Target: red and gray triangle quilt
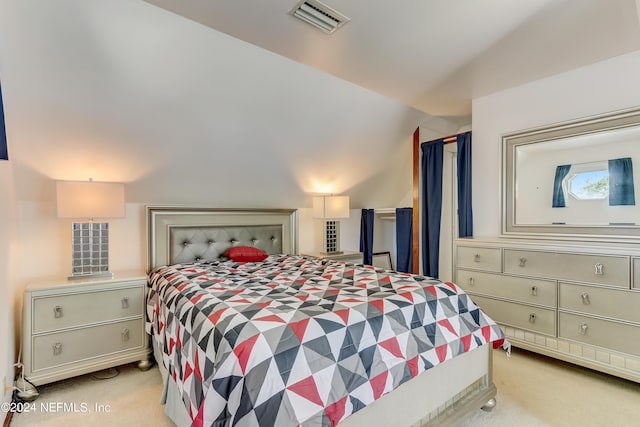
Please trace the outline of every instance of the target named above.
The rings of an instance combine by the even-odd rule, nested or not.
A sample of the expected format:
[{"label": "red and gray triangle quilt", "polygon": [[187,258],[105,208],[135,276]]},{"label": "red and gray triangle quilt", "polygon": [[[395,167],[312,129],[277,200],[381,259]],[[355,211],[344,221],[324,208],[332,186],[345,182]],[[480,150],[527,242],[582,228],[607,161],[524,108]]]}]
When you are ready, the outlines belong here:
[{"label": "red and gray triangle quilt", "polygon": [[194,426],[332,426],[424,371],[457,355],[491,342],[496,349],[505,339],[497,324],[482,312],[464,291],[452,283],[445,283],[426,277],[340,262],[297,256],[272,256],[259,263],[242,263],[219,261],[161,267],[150,273],[147,301],[147,332],[153,335],[163,350],[163,362],[176,383]]}]

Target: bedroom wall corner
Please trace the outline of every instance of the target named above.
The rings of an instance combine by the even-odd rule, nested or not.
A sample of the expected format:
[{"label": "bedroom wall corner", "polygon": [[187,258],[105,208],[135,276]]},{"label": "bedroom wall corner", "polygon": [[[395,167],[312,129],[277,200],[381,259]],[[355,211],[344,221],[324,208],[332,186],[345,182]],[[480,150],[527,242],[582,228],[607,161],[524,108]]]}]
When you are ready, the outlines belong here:
[{"label": "bedroom wall corner", "polygon": [[[15,231],[16,214],[15,209],[15,195],[13,181],[13,168],[10,161],[0,161],[0,211],[0,295],[4,295],[0,300],[0,350],[0,380],[5,379],[8,384],[13,384],[14,364],[16,357],[16,343],[18,334],[17,315],[20,311],[14,284],[15,257],[17,241]],[[10,390],[5,393],[3,388],[2,402],[9,402],[11,398]],[[6,413],[0,411],[0,418],[4,420]]]},{"label": "bedroom wall corner", "polygon": [[[299,253],[307,253],[320,251],[322,247],[322,221],[318,219],[313,218],[313,208],[301,208],[297,210],[299,214],[298,221],[298,249]],[[349,218],[340,219],[340,246],[341,250],[352,251],[359,251],[360,227],[360,209],[351,209]]]},{"label": "bedroom wall corner", "polygon": [[[20,200],[15,204],[18,215],[17,227],[21,244],[20,255],[16,261],[18,274],[16,275],[17,289],[20,293],[30,281],[55,277],[67,277],[71,272],[71,219],[60,219],[56,217],[54,201],[46,201]],[[125,217],[107,220],[110,229],[109,264],[111,271],[144,271],[146,263],[146,233],[145,204],[137,203],[127,203]],[[33,263],[34,258],[39,262]]]}]

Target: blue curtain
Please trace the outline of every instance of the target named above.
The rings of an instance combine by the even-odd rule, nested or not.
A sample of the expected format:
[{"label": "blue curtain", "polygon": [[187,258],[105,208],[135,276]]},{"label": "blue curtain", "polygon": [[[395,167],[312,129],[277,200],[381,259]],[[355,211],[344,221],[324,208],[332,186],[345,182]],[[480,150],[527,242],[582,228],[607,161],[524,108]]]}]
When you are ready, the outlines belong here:
[{"label": "blue curtain", "polygon": [[562,207],[566,207],[564,192],[562,186],[562,182],[567,175],[572,165],[561,165],[557,166],[554,181],[553,192],[553,196],[552,207],[555,208]]},{"label": "blue curtain", "polygon": [[8,154],[6,134],[3,105],[1,85],[0,86],[0,160],[8,160]]},{"label": "blue curtain", "polygon": [[363,254],[363,264],[372,265],[373,243],[374,215],[374,209],[362,209],[361,214],[360,244],[360,250]]},{"label": "blue curtain", "polygon": [[472,162],[471,139],[471,131],[457,135],[457,163],[458,185],[458,219],[459,237],[468,237],[473,236],[472,194]]},{"label": "blue curtain", "polygon": [[423,274],[434,278],[438,278],[440,232],[442,201],[442,183],[443,161],[443,153],[444,139],[439,139],[434,141],[426,142],[421,144],[422,155],[421,166],[422,181],[423,185],[422,204],[422,252]]},{"label": "blue curtain", "polygon": [[627,157],[625,158],[613,159],[608,161],[609,175],[609,205],[635,205],[632,158]]},{"label": "blue curtain", "polygon": [[396,270],[400,272],[404,272],[408,273],[412,272],[412,263],[413,265],[412,251],[413,209],[409,207],[405,208],[396,208]]}]

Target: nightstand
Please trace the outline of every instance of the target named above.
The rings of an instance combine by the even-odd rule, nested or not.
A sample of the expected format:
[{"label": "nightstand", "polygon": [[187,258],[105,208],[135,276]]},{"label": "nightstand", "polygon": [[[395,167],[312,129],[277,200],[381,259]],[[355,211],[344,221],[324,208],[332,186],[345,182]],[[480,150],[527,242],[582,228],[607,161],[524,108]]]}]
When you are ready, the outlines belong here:
[{"label": "nightstand", "polygon": [[47,383],[136,361],[140,369],[147,369],[151,366],[149,361],[150,353],[144,315],[145,304],[146,276],[142,273],[117,274],[112,278],[67,280],[61,279],[30,283],[24,293],[22,342],[24,373],[26,378],[36,385]]},{"label": "nightstand", "polygon": [[342,253],[332,254],[326,254],[318,252],[310,252],[301,255],[311,256],[323,259],[329,259],[339,261],[343,261],[351,263],[363,263],[363,256],[362,252],[348,251],[343,251]]}]

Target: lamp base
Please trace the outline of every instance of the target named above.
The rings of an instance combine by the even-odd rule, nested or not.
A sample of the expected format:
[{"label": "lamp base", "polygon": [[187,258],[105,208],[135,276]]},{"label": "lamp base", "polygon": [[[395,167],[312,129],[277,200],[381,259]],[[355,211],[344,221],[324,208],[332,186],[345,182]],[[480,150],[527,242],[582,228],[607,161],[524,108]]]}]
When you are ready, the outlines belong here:
[{"label": "lamp base", "polygon": [[335,220],[324,220],[323,235],[323,241],[322,254],[336,254],[340,253],[340,240],[339,233],[340,231],[339,222]]},{"label": "lamp base", "polygon": [[72,273],[68,278],[71,280],[112,277],[114,275],[109,270],[109,223],[84,222],[86,223],[72,223]]}]

